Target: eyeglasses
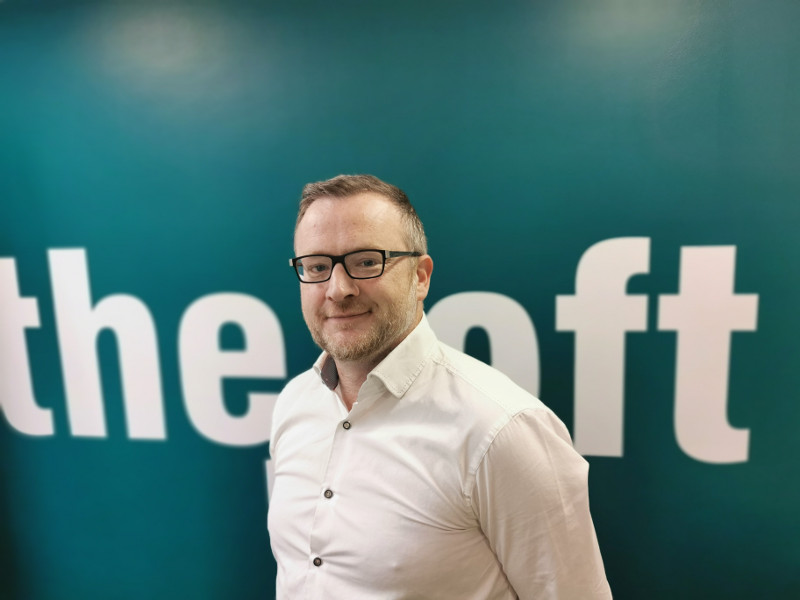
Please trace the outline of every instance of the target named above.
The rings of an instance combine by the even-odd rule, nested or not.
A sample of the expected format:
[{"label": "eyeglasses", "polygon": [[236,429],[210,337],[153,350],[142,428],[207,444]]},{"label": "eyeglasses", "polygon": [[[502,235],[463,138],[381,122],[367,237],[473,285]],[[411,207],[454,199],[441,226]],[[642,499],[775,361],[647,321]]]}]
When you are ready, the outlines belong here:
[{"label": "eyeglasses", "polygon": [[382,275],[385,267],[386,259],[391,258],[409,256],[422,256],[421,252],[393,251],[370,249],[363,249],[340,255],[306,255],[289,259],[290,265],[294,267],[299,280],[304,283],[321,283],[329,280],[336,264],[342,264],[347,274],[353,279],[365,279],[376,278]]}]

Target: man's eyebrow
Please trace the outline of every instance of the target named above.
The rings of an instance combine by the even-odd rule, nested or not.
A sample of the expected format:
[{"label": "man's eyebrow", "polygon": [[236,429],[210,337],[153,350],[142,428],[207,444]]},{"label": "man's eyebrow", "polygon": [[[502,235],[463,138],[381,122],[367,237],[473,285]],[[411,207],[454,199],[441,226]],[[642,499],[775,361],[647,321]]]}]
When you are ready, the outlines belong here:
[{"label": "man's eyebrow", "polygon": [[340,253],[336,253],[319,250],[304,251],[303,253],[297,253],[296,256],[318,255],[339,256],[368,249],[377,250],[383,250],[381,243],[376,245],[360,245]]}]

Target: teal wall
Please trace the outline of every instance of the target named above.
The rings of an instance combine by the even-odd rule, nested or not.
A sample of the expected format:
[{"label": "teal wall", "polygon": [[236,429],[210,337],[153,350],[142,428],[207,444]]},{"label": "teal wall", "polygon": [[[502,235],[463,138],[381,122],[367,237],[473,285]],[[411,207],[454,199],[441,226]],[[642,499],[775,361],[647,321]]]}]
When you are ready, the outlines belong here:
[{"label": "teal wall", "polygon": [[[634,237],[649,239],[648,269],[627,281],[627,294],[645,302],[645,326],[625,335],[622,455],[590,455],[592,510],[610,582],[617,598],[800,598],[800,532],[798,316],[800,240],[800,3],[638,0],[485,2],[70,2],[0,1],[0,260],[0,398],[7,416],[23,405],[27,369],[38,409],[53,426],[48,434],[25,432],[8,417],[0,425],[0,598],[32,600],[183,597],[199,599],[272,597],[275,570],[267,535],[266,443],[222,443],[197,426],[182,378],[179,328],[188,306],[213,294],[232,293],[258,299],[259,315],[273,314],[281,330],[266,341],[283,373],[225,378],[221,386],[226,412],[242,420],[317,355],[300,316],[296,279],[289,268],[296,201],[303,183],[345,172],[369,172],[406,189],[426,224],[436,265],[429,305],[463,292],[495,292],[520,304],[536,328],[542,399],[574,428],[577,335],[558,326],[557,296],[574,295],[577,264],[586,250],[605,240]],[[729,427],[750,432],[744,460],[708,461],[686,453],[676,435],[676,333],[663,326],[664,296],[679,293],[682,248],[735,247],[735,295],[757,302],[757,324],[731,332],[723,389]],[[131,434],[123,403],[122,350],[110,330],[97,335],[105,432],[88,436],[70,421],[63,362],[80,353],[59,330],[48,250],[84,249],[93,303],[123,293],[150,317],[157,342],[130,364],[156,364],[165,433],[148,440]],[[466,334],[465,349],[489,362],[518,343],[487,328]],[[231,355],[253,346],[241,319],[219,329],[219,346]],[[35,297],[38,326],[19,302]],[[712,307],[707,322],[734,314]],[[268,431],[268,419],[251,420],[257,432]],[[593,348],[598,361],[607,346],[602,338]]]}]

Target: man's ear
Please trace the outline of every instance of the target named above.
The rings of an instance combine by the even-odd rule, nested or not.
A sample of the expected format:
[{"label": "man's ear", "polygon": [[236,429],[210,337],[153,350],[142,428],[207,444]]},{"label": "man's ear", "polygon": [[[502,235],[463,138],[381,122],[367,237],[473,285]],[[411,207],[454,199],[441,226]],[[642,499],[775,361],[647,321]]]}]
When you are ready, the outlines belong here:
[{"label": "man's ear", "polygon": [[417,279],[417,299],[420,301],[424,300],[428,294],[430,284],[430,280],[433,268],[433,263],[432,258],[426,254],[417,259],[416,273]]}]

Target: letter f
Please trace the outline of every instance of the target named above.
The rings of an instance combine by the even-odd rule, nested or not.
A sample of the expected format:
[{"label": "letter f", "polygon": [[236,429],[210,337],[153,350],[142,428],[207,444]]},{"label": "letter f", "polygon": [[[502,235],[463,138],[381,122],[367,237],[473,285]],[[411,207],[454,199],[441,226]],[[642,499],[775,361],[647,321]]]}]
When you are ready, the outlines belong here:
[{"label": "letter f", "polygon": [[623,453],[623,411],[625,340],[627,331],[645,331],[647,327],[647,296],[626,294],[627,281],[634,275],[649,273],[650,251],[650,239],[645,237],[630,237],[604,240],[588,248],[580,259],[576,275],[575,296],[558,295],[556,299],[556,330],[575,332],[575,402],[573,435],[575,448],[583,455],[622,457]]}]

